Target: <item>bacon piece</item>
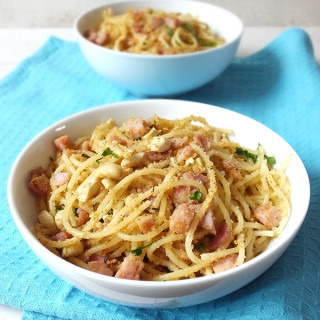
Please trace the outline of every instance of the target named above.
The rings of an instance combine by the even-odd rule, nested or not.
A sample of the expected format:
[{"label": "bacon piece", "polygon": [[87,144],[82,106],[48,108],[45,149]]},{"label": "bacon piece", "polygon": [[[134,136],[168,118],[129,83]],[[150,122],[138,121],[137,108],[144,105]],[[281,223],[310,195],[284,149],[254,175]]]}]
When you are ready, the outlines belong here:
[{"label": "bacon piece", "polygon": [[208,208],[200,223],[200,226],[205,229],[209,231],[213,234],[216,234],[216,231],[214,221],[214,214],[212,209],[210,208]]},{"label": "bacon piece", "polygon": [[186,172],[181,176],[185,179],[187,179],[197,181],[203,183],[204,185],[208,184],[208,180],[206,176],[201,173],[187,172]]},{"label": "bacon piece", "polygon": [[175,29],[181,26],[182,24],[182,23],[178,18],[169,16],[165,18],[165,22],[169,28],[170,27],[171,29]]},{"label": "bacon piece", "polygon": [[54,241],[64,241],[68,239],[72,238],[72,235],[69,233],[65,231],[62,231],[56,234],[51,236],[50,239]]},{"label": "bacon piece", "polygon": [[166,150],[168,151],[161,152],[151,151],[147,151],[144,153],[144,157],[148,160],[152,162],[158,162],[166,159],[171,155],[172,151],[173,150]]},{"label": "bacon piece", "polygon": [[78,214],[77,221],[77,226],[80,226],[85,224],[89,219],[89,214],[87,212],[80,208],[78,208],[77,211],[77,216]]},{"label": "bacon piece", "polygon": [[104,30],[95,31],[93,30],[89,30],[85,32],[84,36],[90,41],[99,45],[104,45],[108,42],[110,37],[109,36]]},{"label": "bacon piece", "polygon": [[215,251],[222,246],[229,240],[231,235],[231,231],[228,228],[225,222],[222,222],[219,226],[215,236],[212,242],[209,247],[209,249],[211,252]]},{"label": "bacon piece", "polygon": [[281,214],[280,210],[269,202],[265,205],[262,205],[256,208],[253,212],[254,216],[263,224],[269,229],[279,226],[281,219]]},{"label": "bacon piece", "polygon": [[93,261],[103,261],[103,263],[105,259],[106,258],[96,253],[93,253],[93,254],[83,259],[84,262],[87,263]]},{"label": "bacon piece", "polygon": [[178,163],[180,163],[185,160],[191,157],[193,153],[193,150],[191,146],[186,146],[182,149],[179,149],[177,155],[177,159]]},{"label": "bacon piece", "polygon": [[130,255],[126,257],[125,256],[124,260],[121,265],[115,276],[117,278],[122,278],[126,279],[139,280],[141,272],[144,267],[144,263],[137,257],[133,255]]},{"label": "bacon piece", "polygon": [[28,183],[28,186],[31,191],[38,195],[43,196],[47,195],[49,191],[50,187],[50,181],[46,174],[46,170],[41,167],[38,168],[33,170],[32,169]]},{"label": "bacon piece", "polygon": [[54,144],[56,148],[60,151],[62,151],[66,149],[72,149],[73,147],[73,143],[69,136],[68,135],[64,135],[54,140]]},{"label": "bacon piece", "polygon": [[140,118],[132,118],[126,122],[126,132],[129,137],[133,139],[137,139],[146,134],[149,130],[150,129],[147,123],[144,119]]},{"label": "bacon piece", "polygon": [[210,148],[210,144],[211,146],[210,142],[204,135],[200,134],[196,134],[193,138],[194,142],[201,147],[206,151],[208,151]]},{"label": "bacon piece", "polygon": [[114,135],[112,135],[108,138],[112,141],[114,141],[120,144],[121,145],[125,146],[127,145],[127,141],[124,141],[126,140],[119,138],[121,137]]},{"label": "bacon piece", "polygon": [[195,187],[191,186],[179,186],[175,188],[174,189],[172,195],[172,200],[175,205],[176,206],[177,206],[183,203],[197,203],[197,201],[195,200],[190,200],[190,196],[197,190]]},{"label": "bacon piece", "polygon": [[171,143],[171,149],[176,150],[182,148],[184,144],[188,139],[188,137],[174,137],[170,139]]},{"label": "bacon piece", "polygon": [[217,273],[225,271],[234,267],[238,256],[238,254],[234,253],[219,259],[212,264],[214,273]]},{"label": "bacon piece", "polygon": [[84,150],[90,151],[91,149],[90,141],[84,141],[81,145],[81,149]]},{"label": "bacon piece", "polygon": [[155,225],[155,223],[153,219],[152,215],[148,215],[140,218],[137,223],[141,231],[145,234],[151,231],[153,226]]},{"label": "bacon piece", "polygon": [[231,160],[227,159],[223,159],[225,160],[222,160],[222,165],[224,169],[231,177],[239,180],[243,178],[243,177],[241,174],[240,168],[236,161]]},{"label": "bacon piece", "polygon": [[183,203],[176,207],[169,219],[169,227],[172,232],[177,233],[186,233],[189,229],[194,216],[197,209],[201,205],[197,204],[191,204]]},{"label": "bacon piece", "polygon": [[159,18],[156,17],[152,18],[151,22],[150,22],[152,30],[154,30],[158,28],[163,25],[165,21],[164,20],[163,18]]},{"label": "bacon piece", "polygon": [[88,264],[91,271],[105,275],[109,276],[113,276],[113,271],[110,265],[108,264],[103,260],[95,260],[93,261],[89,261]]},{"label": "bacon piece", "polygon": [[54,178],[53,183],[58,186],[61,185],[62,185],[68,181],[69,181],[71,177],[71,173],[67,172],[57,172],[59,173],[55,174]]}]

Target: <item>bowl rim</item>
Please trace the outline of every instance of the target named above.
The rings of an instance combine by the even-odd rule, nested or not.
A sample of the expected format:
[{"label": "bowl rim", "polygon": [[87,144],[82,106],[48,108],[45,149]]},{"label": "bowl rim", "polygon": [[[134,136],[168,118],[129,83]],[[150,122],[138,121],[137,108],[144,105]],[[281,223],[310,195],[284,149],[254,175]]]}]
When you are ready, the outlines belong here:
[{"label": "bowl rim", "polygon": [[[95,48],[98,50],[103,50],[100,52],[106,52],[113,55],[123,57],[130,57],[134,59],[154,59],[159,60],[174,59],[178,59],[198,56],[204,55],[210,53],[222,50],[232,45],[240,40],[243,34],[244,30],[244,25],[241,19],[235,14],[231,11],[223,7],[212,4],[208,2],[199,1],[191,0],[174,0],[180,2],[184,2],[204,5],[209,7],[213,7],[223,11],[233,17],[239,23],[240,27],[237,35],[233,40],[226,43],[222,45],[204,50],[194,52],[163,55],[143,54],[126,52],[122,51],[118,51],[101,46],[90,41],[80,32],[79,27],[80,21],[88,15],[96,11],[101,11],[113,5],[124,3],[132,3],[133,6],[135,2],[145,2],[147,1],[152,2],[152,0],[136,0],[132,1],[128,0],[113,0],[103,5],[95,6],[89,9],[82,12],[75,20],[73,25],[73,29],[76,34],[78,41],[82,41],[93,48]],[[171,0],[162,0],[161,2],[170,3]]]},{"label": "bowl rim", "polygon": [[[169,99],[138,99],[111,103],[101,105],[77,112],[59,120],[40,132],[27,143],[20,152],[14,162],[10,171],[7,186],[7,194],[10,212],[21,235],[39,259],[43,261],[48,260],[42,258],[43,255],[58,262],[62,266],[58,268],[70,272],[76,271],[82,276],[105,284],[111,283],[138,289],[149,289],[187,287],[197,284],[200,285],[206,283],[207,288],[214,282],[242,271],[264,260],[273,255],[278,251],[284,251],[293,240],[300,229],[307,213],[310,201],[310,183],[308,175],[304,165],[299,156],[289,143],[284,140],[280,135],[260,122],[238,112],[209,104],[199,102]],[[71,263],[56,255],[44,246],[41,243],[23,222],[21,218],[14,200],[14,183],[17,170],[25,155],[33,144],[47,134],[64,125],[66,121],[70,121],[74,118],[112,108],[128,107],[137,104],[159,104],[160,108],[162,104],[189,104],[201,106],[205,108],[213,108],[222,112],[242,118],[246,118],[262,127],[269,133],[273,133],[280,140],[285,143],[300,164],[305,182],[309,186],[305,190],[305,198],[304,209],[298,222],[294,224],[293,228],[288,231],[286,237],[278,245],[268,249],[268,251],[264,251],[259,255],[239,266],[220,273],[191,279],[187,279],[164,281],[136,280],[123,279],[107,276],[84,269]],[[44,262],[50,270],[51,266]]]}]

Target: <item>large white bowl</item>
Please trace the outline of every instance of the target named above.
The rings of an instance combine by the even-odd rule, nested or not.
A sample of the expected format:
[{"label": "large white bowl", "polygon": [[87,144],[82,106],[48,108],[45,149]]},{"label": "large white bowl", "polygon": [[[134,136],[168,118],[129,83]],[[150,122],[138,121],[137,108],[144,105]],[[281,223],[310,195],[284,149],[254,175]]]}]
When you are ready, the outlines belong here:
[{"label": "large white bowl", "polygon": [[[243,30],[243,25],[239,18],[230,12],[224,9],[211,4],[198,1],[178,0],[164,0],[158,1],[146,0],[111,2],[103,6],[88,11],[80,16],[76,21],[74,27],[80,47],[85,57],[94,70],[107,79],[125,88],[130,92],[138,96],[150,97],[171,96],[183,93],[199,87],[214,79],[229,65],[237,50]],[[129,8],[142,9],[148,7],[155,9],[162,9],[169,12],[191,13],[200,20],[208,23],[215,32],[226,39],[226,44],[205,51],[192,53],[160,56],[135,54],[106,49],[87,40],[83,35],[88,29],[97,28],[102,20],[102,11],[107,8],[111,8],[114,14],[122,14]]]},{"label": "large white bowl", "polygon": [[[17,226],[23,237],[38,257],[54,272],[63,279],[83,291],[109,301],[130,306],[153,308],[163,308],[187,306],[201,303],[216,299],[232,292],[247,284],[267,270],[284,252],[296,235],[305,217],[308,208],[310,195],[310,187],[308,177],[303,164],[294,150],[278,135],[263,125],[247,117],[225,109],[199,103],[174,100],[159,100],[155,99],[116,103],[87,110],[69,117],[58,122],[39,134],[23,149],[13,165],[8,182],[8,198],[11,212]],[[287,172],[292,186],[292,194],[291,198],[292,210],[286,227],[279,237],[272,241],[265,252],[240,266],[218,274],[192,279],[163,282],[127,280],[106,276],[83,269],[65,261],[52,253],[41,244],[28,229],[34,225],[37,215],[37,208],[33,194],[28,190],[26,181],[31,170],[40,165],[47,166],[50,157],[54,157],[55,151],[51,142],[60,135],[67,134],[73,139],[90,134],[96,125],[112,117],[120,124],[132,116],[139,116],[148,117],[154,114],[171,119],[180,118],[191,114],[204,116],[211,125],[218,127],[234,129],[235,134],[233,138],[245,147],[255,149],[259,142],[265,147],[268,154],[274,154],[279,164],[290,155],[292,156]]]}]

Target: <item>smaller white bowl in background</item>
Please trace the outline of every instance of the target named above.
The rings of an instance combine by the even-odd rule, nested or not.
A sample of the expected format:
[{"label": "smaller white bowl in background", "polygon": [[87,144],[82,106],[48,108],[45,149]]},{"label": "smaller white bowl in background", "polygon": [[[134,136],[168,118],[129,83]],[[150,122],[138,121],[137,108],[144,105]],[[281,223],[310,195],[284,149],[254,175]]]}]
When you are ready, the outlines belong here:
[{"label": "smaller white bowl in background", "polygon": [[[122,102],[90,109],[73,115],[54,124],[35,137],[21,152],[17,158],[10,172],[7,191],[10,209],[15,222],[24,239],[39,258],[54,272],[63,279],[83,291],[109,301],[129,306],[149,308],[160,308],[183,307],[202,303],[219,298],[240,288],[252,281],[264,272],[280,257],[290,244],[299,230],[304,220],[308,208],[310,197],[310,186],[308,176],[302,162],[294,150],[277,134],[260,123],[240,114],[221,108],[200,103],[177,100],[164,100],[152,99]],[[50,157],[56,156],[52,141],[59,136],[67,134],[74,140],[82,136],[90,135],[95,127],[99,124],[106,121],[111,117],[119,124],[134,116],[150,117],[154,114],[167,119],[177,119],[192,115],[205,117],[209,124],[216,127],[231,129],[236,133],[232,138],[243,146],[253,149],[261,142],[268,154],[275,156],[279,165],[291,155],[291,159],[286,172],[292,186],[291,203],[292,207],[287,225],[278,238],[273,239],[265,251],[253,259],[237,267],[217,274],[191,279],[168,281],[136,281],[106,276],[83,269],[70,263],[55,255],[39,242],[30,230],[37,220],[37,208],[35,198],[27,186],[27,179],[31,170],[39,166],[47,167]]]},{"label": "smaller white bowl in background", "polygon": [[[243,25],[239,18],[229,11],[211,4],[198,1],[180,0],[163,0],[159,1],[145,0],[123,1],[111,2],[103,6],[89,10],[83,14],[76,20],[74,27],[80,47],[84,56],[93,69],[105,78],[116,84],[125,88],[134,95],[148,97],[172,96],[184,93],[197,88],[209,82],[221,74],[230,63],[236,52],[243,32]],[[200,52],[171,55],[146,55],[115,51],[95,44],[85,38],[84,33],[89,29],[98,28],[103,19],[102,14],[103,10],[111,8],[114,15],[125,13],[128,8],[139,9],[149,8],[159,9],[169,12],[189,13],[197,17],[201,21],[206,22],[214,32],[226,39],[226,44]]]}]

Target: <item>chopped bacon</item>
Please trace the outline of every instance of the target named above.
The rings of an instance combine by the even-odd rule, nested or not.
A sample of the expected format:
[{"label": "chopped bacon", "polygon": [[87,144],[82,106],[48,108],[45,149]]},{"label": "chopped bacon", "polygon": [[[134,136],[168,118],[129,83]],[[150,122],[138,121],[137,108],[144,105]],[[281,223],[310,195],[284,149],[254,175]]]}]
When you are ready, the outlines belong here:
[{"label": "chopped bacon", "polygon": [[215,236],[212,242],[209,247],[210,252],[215,251],[222,246],[227,243],[231,236],[231,232],[228,228],[225,222],[222,222],[219,226]]},{"label": "chopped bacon", "polygon": [[210,148],[210,144],[211,146],[210,142],[204,135],[200,134],[196,134],[193,138],[193,139],[197,145],[198,145],[204,149],[206,151],[208,151]]},{"label": "chopped bacon", "polygon": [[173,150],[168,150],[163,152],[151,151],[147,151],[144,153],[144,157],[148,160],[152,162],[158,162],[166,159],[171,155],[172,151]]},{"label": "chopped bacon", "polygon": [[203,183],[204,185],[208,184],[208,180],[206,176],[201,173],[186,172],[181,176],[185,179],[187,179],[197,181]]},{"label": "chopped bacon", "polygon": [[182,23],[178,18],[169,16],[165,18],[165,22],[168,26],[169,28],[174,29],[175,29],[181,26],[182,24]]},{"label": "chopped bacon", "polygon": [[279,224],[281,220],[281,214],[280,210],[269,202],[269,203],[260,206],[256,208],[253,212],[254,216],[263,224],[269,229],[279,226]]},{"label": "chopped bacon", "polygon": [[153,19],[152,17],[151,24],[151,28],[154,30],[158,28],[164,24],[164,20],[165,19],[161,18],[154,17]]},{"label": "chopped bacon", "polygon": [[205,229],[209,231],[213,234],[216,234],[216,232],[214,220],[214,214],[212,209],[210,208],[208,208],[200,223],[200,226]]},{"label": "chopped bacon", "polygon": [[51,236],[50,239],[54,241],[64,241],[68,239],[72,238],[72,235],[69,233],[65,231],[62,231],[56,234]]},{"label": "chopped bacon", "polygon": [[196,211],[199,207],[199,204],[191,204],[183,203],[178,206],[175,209],[169,219],[169,227],[172,232],[177,233],[186,233],[189,229],[193,219]]},{"label": "chopped bacon", "polygon": [[62,151],[66,149],[72,149],[73,147],[73,143],[69,136],[68,135],[64,135],[54,140],[54,144],[56,148],[60,151]]},{"label": "chopped bacon", "polygon": [[176,150],[182,148],[184,144],[188,139],[188,137],[174,137],[170,139],[171,143],[171,149]]},{"label": "chopped bacon", "polygon": [[146,134],[149,130],[150,129],[147,122],[144,119],[140,118],[132,118],[126,122],[126,132],[129,137],[133,139],[137,139]]},{"label": "chopped bacon", "polygon": [[42,196],[44,196],[48,194],[50,187],[50,181],[46,174],[46,170],[41,167],[38,168],[33,170],[32,169],[30,176],[28,184],[29,189],[36,194]]},{"label": "chopped bacon", "polygon": [[194,202],[194,200],[190,200],[190,196],[197,190],[195,187],[191,186],[179,186],[175,188],[174,189],[172,195],[171,195],[173,203],[177,206],[180,204],[185,203],[190,203]]},{"label": "chopped bacon", "polygon": [[91,148],[90,141],[84,141],[81,145],[81,149],[83,150],[87,150],[87,151],[91,150]]},{"label": "chopped bacon", "polygon": [[236,161],[231,160],[227,159],[223,159],[225,160],[222,160],[222,165],[225,170],[231,177],[236,179],[240,180],[244,177],[241,174],[240,168]]},{"label": "chopped bacon", "polygon": [[139,280],[141,272],[144,267],[144,264],[142,260],[141,260],[137,257],[133,255],[130,255],[126,257],[125,256],[124,260],[121,265],[115,276],[117,278],[122,278],[126,279]]},{"label": "chopped bacon", "polygon": [[180,163],[185,160],[191,157],[193,153],[193,150],[191,146],[186,146],[182,149],[179,149],[177,155],[177,159],[178,163]]},{"label": "chopped bacon", "polygon": [[78,218],[77,219],[77,226],[80,226],[85,224],[89,219],[89,214],[87,212],[80,208],[78,208],[77,211]]},{"label": "chopped bacon", "polygon": [[106,45],[109,40],[109,35],[103,30],[96,31],[92,30],[88,30],[84,35],[88,40],[99,45]]},{"label": "chopped bacon", "polygon": [[109,276],[113,276],[113,271],[110,265],[108,264],[103,260],[95,260],[93,261],[89,261],[88,264],[91,271],[105,275]]},{"label": "chopped bacon", "polygon": [[114,141],[120,144],[121,145],[125,146],[127,145],[127,141],[126,141],[118,136],[114,135],[112,135],[108,138],[112,141]]},{"label": "chopped bacon", "polygon": [[104,261],[105,259],[106,258],[96,253],[93,253],[93,254],[83,259],[84,262],[87,263],[93,261]]},{"label": "chopped bacon", "polygon": [[142,216],[138,221],[138,225],[141,231],[145,234],[151,231],[153,226],[155,225],[154,219],[153,219],[152,215]]},{"label": "chopped bacon", "polygon": [[238,256],[239,255],[235,253],[224,257],[214,262],[213,263],[213,270],[216,274],[217,273],[225,271],[234,267]]},{"label": "chopped bacon", "polygon": [[54,178],[53,183],[58,186],[61,185],[62,185],[68,181],[69,181],[71,177],[71,173],[69,172],[59,172],[55,174]]}]

